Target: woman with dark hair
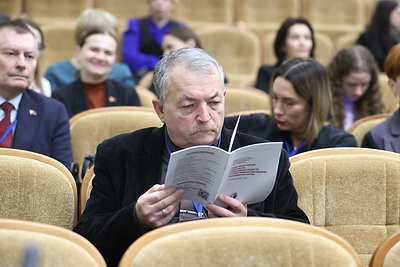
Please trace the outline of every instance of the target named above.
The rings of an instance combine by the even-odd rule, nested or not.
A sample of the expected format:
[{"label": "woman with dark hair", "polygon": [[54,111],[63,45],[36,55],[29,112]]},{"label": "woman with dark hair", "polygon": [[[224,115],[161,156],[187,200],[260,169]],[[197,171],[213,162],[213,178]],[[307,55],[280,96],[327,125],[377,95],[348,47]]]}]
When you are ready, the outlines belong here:
[{"label": "woman with dark hair", "polygon": [[379,71],[375,59],[368,49],[360,45],[356,45],[347,47],[337,52],[331,61],[328,67],[328,72],[330,80],[333,99],[334,116],[333,117],[333,126],[346,130],[357,120],[366,116],[384,112],[384,105],[378,79]]},{"label": "woman with dark hair", "polygon": [[366,29],[360,36],[356,43],[364,46],[370,50],[378,64],[379,70],[383,72],[383,66],[387,53],[392,46],[400,42],[400,7],[397,1],[382,0],[377,3],[372,19],[369,25]]},{"label": "woman with dark hair", "polygon": [[[368,133],[366,134],[362,143],[363,147],[380,149],[400,153],[400,109],[398,109],[391,117],[387,119],[382,123],[375,127]],[[387,57],[384,63],[384,69],[386,74],[389,79],[389,86],[395,96],[398,97],[400,94],[400,44],[397,44],[390,49]]]},{"label": "woman with dark hair", "polygon": [[275,70],[285,61],[301,57],[314,57],[315,43],[314,36],[314,32],[309,22],[303,18],[289,18],[283,22],[277,33],[274,43],[274,51],[277,61],[275,65],[264,65],[259,68],[258,75],[255,87],[263,90],[268,93],[269,93],[270,80]]},{"label": "woman with dark hair", "polygon": [[[290,156],[303,152],[316,149],[334,147],[356,147],[357,143],[354,137],[344,131],[328,125],[326,120],[330,117],[332,107],[331,100],[331,95],[328,78],[325,68],[318,62],[311,58],[298,58],[284,62],[276,71],[272,78],[270,94],[271,104],[271,116],[264,114],[254,114],[246,116],[241,116],[238,128],[239,131],[266,139],[270,141],[283,141],[284,147]],[[226,117],[224,125],[228,128],[233,129],[236,123],[237,117]]]},{"label": "woman with dark hair", "polygon": [[186,47],[191,47],[202,48],[202,46],[199,38],[189,27],[177,26],[171,28],[164,36],[162,41],[162,45],[161,45],[164,55],[168,54],[175,50]]}]

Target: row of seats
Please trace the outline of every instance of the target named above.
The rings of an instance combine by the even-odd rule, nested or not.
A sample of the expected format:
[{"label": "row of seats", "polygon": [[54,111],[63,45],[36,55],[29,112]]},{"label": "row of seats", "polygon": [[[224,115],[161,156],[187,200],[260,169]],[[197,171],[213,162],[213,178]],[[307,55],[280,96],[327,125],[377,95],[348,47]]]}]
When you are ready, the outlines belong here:
[{"label": "row of seats", "polygon": [[[361,148],[328,148],[301,153],[290,158],[291,165],[290,169],[299,195],[299,205],[306,213],[315,229],[324,229],[343,238],[353,246],[366,267],[375,250],[381,242],[400,230],[399,218],[400,172],[400,155],[393,152]],[[76,187],[71,175],[63,165],[45,156],[26,151],[1,148],[0,153],[1,197],[3,201],[0,211],[1,218],[26,220],[53,225],[71,230],[76,223],[77,212]],[[84,178],[84,183],[89,185],[81,187],[81,213],[92,188],[90,184],[93,175],[92,168]],[[302,258],[309,254],[308,263],[321,256],[310,253],[300,254]],[[155,236],[160,236],[164,229],[162,228],[142,239],[146,240]],[[288,254],[287,237],[286,241],[278,242],[274,239],[279,248],[285,247]],[[318,245],[306,238],[302,238],[303,246]],[[150,255],[145,250],[141,260],[150,260],[144,255]],[[210,242],[221,247],[225,247],[222,243]],[[256,242],[257,246],[267,241],[263,240]],[[335,253],[335,260],[343,260]],[[297,260],[295,254],[290,254],[295,258],[285,260]],[[134,250],[139,251],[140,246],[135,241],[137,248]],[[285,225],[285,221],[278,221],[280,225]],[[216,220],[209,224],[217,226]],[[181,241],[190,239],[176,237]],[[266,238],[261,233],[258,238]],[[164,230],[173,234],[173,230]],[[322,262],[328,259],[320,258]],[[269,250],[262,250],[264,254]],[[241,226],[246,223],[241,221]],[[316,266],[326,265],[321,263]]]},{"label": "row of seats", "polygon": [[[316,30],[316,59],[326,66],[338,49],[354,43],[369,20],[368,15],[377,0],[341,0],[337,1],[317,0],[287,0],[283,1],[267,0],[210,0],[194,2],[190,0],[180,0],[173,15],[175,19],[187,22],[195,31],[202,41],[205,50],[221,62],[232,83],[254,86],[258,68],[262,64],[274,64],[276,60],[273,50],[273,43],[277,29],[284,19],[290,16],[302,16],[308,19]],[[47,48],[42,57],[40,67],[42,74],[50,64],[72,57],[75,50],[74,34],[75,22],[81,11],[88,7],[98,7],[109,11],[116,15],[120,21],[121,29],[125,29],[127,19],[136,16],[145,16],[148,12],[148,4],[142,0],[112,0],[85,0],[53,1],[34,0],[30,1],[22,0],[8,0],[0,2],[0,11],[17,16],[22,13],[26,13],[41,25],[44,33]]]},{"label": "row of seats", "polygon": [[[251,86],[236,84],[232,82],[225,85],[225,89],[231,92],[227,95],[226,104],[226,114],[238,113],[257,109],[269,110],[270,107],[269,100],[266,99],[268,95],[261,93]],[[397,98],[395,98],[388,84],[388,76],[384,73],[379,73],[379,84],[382,95],[382,100],[385,106],[385,109],[388,113],[397,110],[399,103]],[[151,100],[156,96],[147,89],[151,87],[153,73],[149,72],[139,81],[136,90],[139,94],[143,106],[152,107]],[[242,89],[246,89],[244,93]]]},{"label": "row of seats", "polygon": [[[274,65],[278,61],[273,50],[276,31],[270,32],[260,38],[252,31],[236,27],[218,26],[211,26],[194,29],[202,42],[203,48],[220,62],[226,72],[229,82],[239,84],[254,86],[258,69],[261,64]],[[347,46],[354,44],[360,33],[350,33],[341,36],[336,41],[332,40],[330,36],[317,30],[314,35],[316,44],[315,57],[322,65],[327,66],[337,51]]]},{"label": "row of seats", "polygon": [[[271,266],[285,266],[289,265],[304,266],[363,266],[360,258],[350,243],[333,233],[310,225],[281,219],[248,217],[246,218],[221,218],[195,221],[167,226],[154,230],[146,234],[133,243],[124,254],[118,267],[139,266],[175,266],[179,261],[183,266],[196,265],[200,262],[205,266],[245,266],[256,266],[267,263]],[[103,267],[107,266],[104,259],[97,249],[87,240],[81,236],[69,230],[47,224],[28,221],[8,219],[0,219],[0,239],[3,244],[0,248],[1,255],[0,264],[4,266],[40,266],[81,266],[90,266]],[[400,232],[397,232],[383,241],[376,249],[369,263],[369,267],[391,267],[398,266],[400,262],[398,255],[400,251]]]},{"label": "row of seats", "polygon": [[361,148],[327,148],[301,153],[290,158],[291,165],[290,169],[299,195],[299,205],[309,217],[311,224],[328,230],[341,236],[352,244],[366,266],[379,243],[394,233],[400,230],[400,208],[399,204],[400,188],[400,154],[381,150]]},{"label": "row of seats", "polygon": [[[154,266],[158,265],[169,266],[175,266],[178,261],[184,266],[196,265],[200,262],[205,266],[341,266],[368,266],[368,262],[362,262],[351,244],[338,235],[320,228],[297,222],[279,219],[250,217],[245,218],[221,218],[188,222],[189,223],[171,225],[154,230],[143,236],[133,243],[125,253],[119,266]],[[400,262],[399,254],[400,250],[400,231],[385,239],[376,249],[369,263],[369,267],[392,267],[399,266]],[[155,254],[154,250],[160,252]]]},{"label": "row of seats", "polygon": [[[247,23],[249,27],[262,29],[263,28],[276,29],[280,22],[290,16],[302,16],[310,20],[310,22],[322,28],[326,27],[342,31],[352,31],[362,29],[366,24],[377,0],[338,0],[334,1],[324,0],[206,0],[199,1],[184,0],[179,0],[174,13],[174,17],[179,20],[186,21],[193,26],[208,24],[224,24]],[[16,16],[22,13],[26,13],[35,20],[41,21],[50,20],[75,19],[83,9],[90,7],[98,7],[110,11],[123,21],[132,16],[145,16],[148,11],[146,1],[140,0],[70,0],[66,1],[48,0],[2,0],[0,7],[1,11]]]},{"label": "row of seats", "polygon": [[[218,60],[224,68],[227,74],[229,82],[239,84],[254,86],[258,69],[261,64],[276,64],[276,59],[273,49],[273,43],[275,38],[276,32],[274,31],[267,34],[260,39],[254,32],[236,27],[232,26],[209,26],[195,29],[195,30],[202,42],[204,49]],[[74,33],[75,27],[75,23],[65,23],[61,24],[46,25],[42,27],[43,32],[45,37],[46,49],[41,57],[40,67],[42,74],[48,66],[56,62],[67,59],[72,57],[75,50]],[[315,56],[317,60],[326,66],[330,61],[336,51],[355,42],[359,34],[351,33],[343,36],[335,42],[327,35],[321,32],[315,32],[316,47]]]},{"label": "row of seats", "polygon": [[[78,179],[80,180],[82,176],[82,168],[85,157],[88,154],[94,153],[98,144],[102,141],[115,135],[132,131],[146,127],[160,127],[161,123],[158,117],[151,107],[106,107],[108,108],[91,109],[78,114],[70,119],[70,126],[73,155],[74,162],[77,162],[80,166]],[[226,85],[227,95],[226,104],[236,111],[232,113],[226,112],[227,115],[245,114],[257,112],[269,113],[269,98],[265,92],[254,89],[245,88]],[[67,173],[67,180],[64,181],[64,185],[67,184],[69,189],[62,194],[67,195],[71,195],[71,202],[68,207],[64,207],[65,210],[69,210],[73,213],[77,214],[77,208],[72,203],[77,202],[77,198],[78,192],[75,186],[68,185],[74,184],[74,179],[69,172],[65,170],[64,166],[54,160],[55,167],[61,170],[57,175],[63,175]],[[372,127],[391,114],[380,115],[381,118],[372,123],[369,120],[367,126],[358,122],[354,123],[359,126],[351,128],[350,133],[354,134],[360,143],[364,134]],[[22,170],[16,166],[13,171],[8,173],[4,174],[4,182],[9,183],[9,177],[13,180],[17,177],[21,184],[26,182],[25,178],[20,175],[28,170]],[[34,176],[40,183],[36,182],[36,192],[40,194],[47,182],[39,177]],[[71,228],[77,220],[76,214],[64,227]],[[55,204],[63,198],[60,193],[54,194],[52,198]],[[1,187],[5,192],[11,195],[15,193],[6,185]],[[147,99],[148,104],[155,97],[149,90],[148,94],[152,97]],[[55,220],[60,218],[54,215],[43,214]],[[33,157],[39,161],[47,160],[47,157]],[[24,202],[20,202],[21,207],[26,205],[34,209],[34,205],[28,205]],[[12,163],[4,162],[5,165],[14,164],[18,164],[13,161]],[[32,155],[31,151],[23,154]],[[5,150],[13,153],[16,150]],[[37,169],[32,165],[30,169]],[[85,200],[86,196],[80,196]],[[7,210],[6,206],[1,207]],[[143,103],[146,99],[142,98]],[[257,102],[252,100],[257,99]],[[364,121],[368,119],[361,119]]]},{"label": "row of seats", "polygon": [[[87,154],[95,153],[96,147],[101,141],[118,134],[124,133],[151,126],[158,127],[162,124],[152,107],[151,100],[157,97],[152,92],[147,89],[138,87],[137,90],[143,107],[111,107],[92,109],[77,114],[70,119],[71,138],[73,154],[73,160],[80,165],[79,173],[81,173],[84,159]],[[227,92],[225,103],[225,110],[226,114],[232,114],[238,112],[243,112],[249,110],[258,110],[268,112],[269,105],[269,98],[268,94],[261,90],[228,84],[224,86]]]},{"label": "row of seats", "polygon": [[[161,126],[161,122],[152,107],[152,100],[157,97],[148,89],[137,86],[136,89],[139,95],[143,107],[111,107],[95,109],[91,109],[78,114],[70,119],[70,127],[72,139],[73,160],[80,165],[80,173],[82,172],[82,168],[85,156],[89,154],[94,153],[98,143],[105,139],[113,136],[117,134],[128,132],[145,127],[154,126]],[[242,114],[261,113],[270,114],[270,100],[268,94],[263,91],[250,87],[231,84],[226,84],[225,114],[229,116]],[[376,115],[361,119],[355,123],[348,131],[355,136],[360,146],[364,136],[371,128],[390,116],[393,111],[397,109],[398,103],[397,99],[388,97],[386,103],[389,112],[385,114]],[[382,86],[382,89],[387,91],[386,94],[390,95],[390,89]]]}]

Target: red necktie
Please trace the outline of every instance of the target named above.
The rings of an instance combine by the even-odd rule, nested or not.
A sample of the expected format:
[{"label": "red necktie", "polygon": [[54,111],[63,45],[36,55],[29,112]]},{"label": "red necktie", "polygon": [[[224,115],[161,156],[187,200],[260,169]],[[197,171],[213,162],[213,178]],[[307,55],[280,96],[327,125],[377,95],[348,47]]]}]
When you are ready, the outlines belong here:
[{"label": "red necktie", "polygon": [[[4,102],[0,107],[4,110],[5,114],[5,116],[0,122],[0,138],[3,137],[3,136],[8,128],[9,128],[11,123],[10,118],[11,110],[13,109],[13,105],[7,102]],[[9,134],[8,134],[0,145],[0,147],[11,148],[12,142],[12,131],[10,131]]]}]

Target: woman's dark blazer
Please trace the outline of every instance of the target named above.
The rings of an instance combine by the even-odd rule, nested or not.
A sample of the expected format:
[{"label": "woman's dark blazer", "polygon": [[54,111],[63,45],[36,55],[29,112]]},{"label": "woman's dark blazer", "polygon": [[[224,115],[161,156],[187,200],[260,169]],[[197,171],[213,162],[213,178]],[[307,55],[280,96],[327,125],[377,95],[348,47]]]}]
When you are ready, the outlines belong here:
[{"label": "woman's dark blazer", "polygon": [[[83,84],[81,80],[77,80],[72,83],[61,87],[52,93],[52,97],[64,103],[70,118],[78,113],[89,109],[86,99]],[[125,84],[111,79],[106,80],[106,107],[113,106],[139,106],[141,105],[139,97],[134,87]]]}]

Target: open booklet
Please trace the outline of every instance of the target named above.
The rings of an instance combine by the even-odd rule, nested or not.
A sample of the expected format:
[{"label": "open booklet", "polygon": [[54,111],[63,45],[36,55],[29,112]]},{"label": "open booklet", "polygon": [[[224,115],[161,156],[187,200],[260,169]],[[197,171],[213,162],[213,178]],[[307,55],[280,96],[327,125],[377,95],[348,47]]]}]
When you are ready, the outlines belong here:
[{"label": "open booklet", "polygon": [[237,123],[232,137],[230,148],[228,152],[218,147],[207,145],[191,147],[172,153],[169,162],[165,183],[166,186],[173,186],[184,190],[184,199],[195,201],[203,205],[210,203],[222,204],[214,201],[221,194],[232,196],[244,204],[251,204],[265,200],[271,192],[275,183],[282,145],[282,142],[278,142],[258,143],[239,148],[232,152],[230,152],[234,137],[236,133]]}]

